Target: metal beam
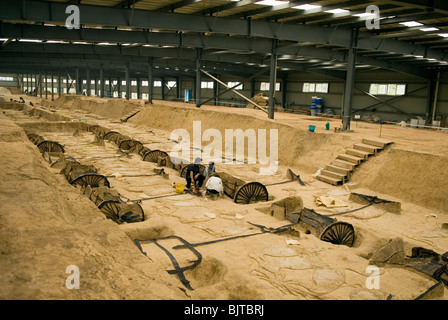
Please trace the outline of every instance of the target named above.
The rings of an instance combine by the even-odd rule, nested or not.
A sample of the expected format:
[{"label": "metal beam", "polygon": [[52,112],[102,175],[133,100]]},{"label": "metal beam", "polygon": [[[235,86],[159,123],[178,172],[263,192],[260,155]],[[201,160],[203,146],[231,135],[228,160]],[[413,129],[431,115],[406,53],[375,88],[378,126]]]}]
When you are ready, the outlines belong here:
[{"label": "metal beam", "polygon": [[[270,68],[269,67],[262,70],[256,74],[249,77],[239,82],[235,85],[231,87],[229,87],[224,91],[219,93],[215,92],[214,96],[211,98],[207,99],[207,100],[200,103],[200,107],[201,106],[212,100],[213,100],[226,93],[233,90],[240,85],[246,82],[251,81],[257,77],[260,76],[270,70]],[[215,82],[217,83],[216,79]],[[218,88],[213,88],[216,89]]]},{"label": "metal beam", "polygon": [[192,14],[198,14],[203,15],[207,14],[212,15],[212,14],[221,12],[235,8],[236,8],[252,4],[259,0],[242,0],[240,1],[236,1],[221,5],[211,8],[201,10],[194,13]]},{"label": "metal beam", "polygon": [[[81,24],[104,25],[118,27],[128,27],[177,31],[202,32],[222,34],[233,34],[243,36],[306,42],[318,44],[332,45],[345,48],[350,47],[350,30],[332,27],[328,28],[298,24],[276,23],[264,21],[247,21],[240,19],[229,19],[216,17],[196,16],[193,20],[191,15],[183,14],[156,12],[146,10],[120,9],[101,6],[85,5],[79,5],[80,11],[84,13],[81,16]],[[65,12],[66,4],[55,2],[44,2],[32,0],[23,0],[19,2],[17,1],[0,2],[0,20],[8,20],[55,23],[65,23],[67,16]],[[421,48],[410,43],[389,39],[377,39],[369,33],[362,32],[358,44],[359,49],[373,50],[409,54],[423,55],[440,60],[448,59],[445,53],[433,49],[426,52],[426,48]],[[132,25],[129,21],[132,16]]]},{"label": "metal beam", "polygon": [[[260,106],[254,102],[237,91],[236,90],[232,90],[232,91],[245,100],[249,102],[259,109],[266,113],[268,113],[268,111],[264,108]],[[201,73],[202,72],[225,87],[228,88],[229,88],[229,86],[217,78],[213,76],[209,73],[201,69]]]},{"label": "metal beam", "polygon": [[[134,32],[115,30],[83,29],[81,33],[76,30],[68,30],[62,27],[47,27],[31,25],[18,25],[3,23],[0,33],[0,37],[7,37],[41,39],[45,38],[69,41],[104,41],[104,39],[115,42],[130,42],[147,44],[149,39],[151,44],[163,46],[180,46],[209,48],[255,52],[262,54],[270,54],[271,48],[271,40],[258,38],[231,37],[219,35],[157,33]],[[140,47],[129,48],[114,46],[74,45],[66,48],[61,44],[46,44],[12,43],[3,49],[14,51],[22,48],[26,51],[47,51],[64,52],[69,49],[73,52],[99,54],[110,53],[151,56],[172,55],[179,54],[183,56],[192,55],[192,49],[176,49]],[[332,60],[343,61],[347,58],[344,52],[325,48],[317,48],[313,46],[301,46],[296,43],[285,41],[279,41],[278,54],[285,55],[311,57]],[[203,60],[235,59],[235,55],[210,55],[204,54]],[[408,68],[404,65],[400,65],[400,68],[396,71],[414,74],[416,69],[412,67]],[[375,43],[368,46],[382,49],[383,43],[381,37],[374,37]],[[407,54],[428,56],[422,46],[419,50],[408,52]],[[369,65],[384,67],[384,63],[370,58]],[[244,62],[249,59],[238,57]],[[394,63],[388,69],[394,70]],[[367,39],[360,38],[360,41],[369,41]],[[448,53],[443,55],[448,58]]]},{"label": "metal beam", "polygon": [[188,5],[196,3],[202,1],[200,0],[183,0],[176,2],[162,7],[153,11],[158,12],[174,12],[175,9],[181,8]]}]

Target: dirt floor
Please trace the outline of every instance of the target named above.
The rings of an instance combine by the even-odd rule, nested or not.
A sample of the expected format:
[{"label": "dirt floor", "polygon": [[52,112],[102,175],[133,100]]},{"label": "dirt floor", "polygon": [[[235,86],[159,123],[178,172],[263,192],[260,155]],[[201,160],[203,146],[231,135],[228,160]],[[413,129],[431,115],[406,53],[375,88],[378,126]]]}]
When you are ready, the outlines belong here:
[{"label": "dirt floor", "polygon": [[[447,187],[448,132],[434,131],[360,122],[352,124],[353,132],[336,133],[334,129],[340,127],[340,120],[276,112],[274,120],[269,120],[263,111],[212,106],[195,107],[191,104],[157,101],[152,105],[143,105],[139,102],[74,96],[63,96],[53,101],[27,96],[25,105],[8,101],[20,97],[1,90],[0,141],[1,146],[0,213],[0,299],[70,299],[239,300],[357,300],[414,299],[437,283],[436,279],[406,266],[413,247],[423,247],[441,255],[448,251],[448,212]],[[202,131],[215,128],[225,136],[225,129],[278,129],[278,171],[271,175],[261,175],[262,164],[217,163],[217,171],[226,173],[248,182],[256,181],[266,185],[287,180],[288,169],[299,175],[306,185],[296,182],[267,186],[269,201],[243,205],[235,203],[227,196],[214,200],[189,194],[177,195],[172,184],[185,182],[176,169],[164,167],[170,177],[121,177],[125,175],[151,174],[160,167],[155,163],[143,161],[139,154],[123,155],[113,143],[98,144],[83,125],[97,125],[128,135],[152,150],[171,150],[177,145],[171,133],[178,128],[193,134],[194,121],[200,121]],[[142,242],[143,254],[134,241],[176,236],[193,244],[236,236],[260,233],[259,225],[274,229],[292,223],[272,209],[274,203],[292,197],[300,205],[325,216],[363,207],[348,199],[352,191],[402,203],[398,214],[376,205],[351,213],[335,217],[355,227],[355,241],[352,247],[331,244],[295,225],[288,232],[259,234],[195,247],[203,258],[198,266],[183,273],[193,290],[188,289],[177,275],[167,273],[174,268],[166,253],[152,242]],[[172,194],[173,196],[141,201],[141,206],[145,213],[145,221],[120,225],[107,219],[95,204],[45,160],[36,147],[27,137],[26,133],[35,133],[65,146],[65,156],[74,158],[83,164],[94,165],[102,175],[109,176],[110,185],[125,199],[134,200]],[[365,138],[381,136],[394,144],[361,165],[346,185],[333,186],[315,179],[314,174],[346,149]],[[171,252],[183,268],[197,258],[191,251],[172,248],[182,243],[177,237],[159,241]],[[371,262],[392,243],[399,244],[393,255],[401,255],[401,261]],[[69,290],[66,285],[69,266],[78,266],[80,274],[80,289]],[[378,288],[368,287],[372,278],[368,268],[371,264],[379,267]],[[335,207],[318,205],[315,198],[320,196],[329,196],[342,206]],[[142,111],[124,123],[119,120],[140,106]],[[448,299],[447,287],[433,295],[433,299]],[[316,133],[308,132],[308,125],[316,125]],[[208,145],[203,136],[202,149]],[[329,121],[330,131],[324,128]]]}]

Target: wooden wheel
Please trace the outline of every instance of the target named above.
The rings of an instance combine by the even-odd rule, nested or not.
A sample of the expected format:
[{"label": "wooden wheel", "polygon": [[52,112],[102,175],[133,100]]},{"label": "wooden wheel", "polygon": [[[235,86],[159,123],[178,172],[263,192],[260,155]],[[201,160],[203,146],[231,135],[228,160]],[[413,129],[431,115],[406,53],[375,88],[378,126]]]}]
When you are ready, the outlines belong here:
[{"label": "wooden wheel", "polygon": [[105,176],[96,174],[85,174],[78,177],[72,181],[71,182],[72,185],[77,186],[85,187],[89,186],[93,188],[102,187],[110,187],[110,186],[109,182]]},{"label": "wooden wheel", "polygon": [[92,125],[87,127],[87,131],[90,132],[96,133],[98,130],[100,126],[98,125]]},{"label": "wooden wheel", "polygon": [[45,152],[64,153],[64,147],[60,144],[56,142],[52,141],[45,140],[45,141],[40,142],[37,146],[40,152],[43,153]]},{"label": "wooden wheel", "polygon": [[110,141],[115,143],[118,147],[122,141],[128,140],[132,140],[129,136],[121,135],[123,134],[119,134],[110,139]]},{"label": "wooden wheel", "polygon": [[106,133],[105,133],[103,137],[103,140],[105,140],[109,141],[114,138],[118,135],[120,135],[120,133],[115,131],[110,131]]},{"label": "wooden wheel", "polygon": [[344,222],[335,222],[324,229],[320,237],[321,241],[326,241],[338,245],[345,245],[350,247],[354,244],[355,236],[354,229],[352,225]]},{"label": "wooden wheel", "polygon": [[120,209],[120,222],[124,222],[128,223],[139,222],[144,221],[144,212],[142,208],[139,204],[135,203],[133,204],[122,204]]},{"label": "wooden wheel", "polygon": [[120,204],[122,204],[118,201],[110,200],[106,201],[103,201],[98,207],[105,215],[108,219],[113,220],[113,221],[118,223],[119,221]]},{"label": "wooden wheel", "polygon": [[36,145],[46,140],[41,136],[37,134],[31,133],[32,134],[28,134],[27,136],[30,141]]},{"label": "wooden wheel", "polygon": [[143,161],[145,161],[157,163],[159,157],[168,157],[168,155],[166,152],[159,150],[153,150],[146,153],[143,158]]},{"label": "wooden wheel", "polygon": [[256,182],[252,182],[244,185],[237,191],[235,195],[234,202],[240,204],[249,204],[254,202],[263,201],[268,201],[268,192],[266,188],[263,184]]},{"label": "wooden wheel", "polygon": [[[185,166],[184,166],[181,171],[180,174],[181,177],[186,178],[186,174],[188,166],[189,165]],[[199,167],[200,167],[199,171],[200,169],[200,174],[204,174],[202,173],[204,172],[206,167],[204,165],[200,164]]]},{"label": "wooden wheel", "polygon": [[147,153],[151,151],[150,149],[144,146],[138,151],[138,152],[141,157],[144,158],[144,157]]},{"label": "wooden wheel", "polygon": [[124,222],[128,223],[139,222],[144,221],[144,213],[142,207],[138,204],[134,204],[130,205],[119,202],[121,201],[112,200],[108,200],[102,202],[98,207],[105,215],[109,219],[110,219],[119,224]]},{"label": "wooden wheel", "polygon": [[137,151],[135,150],[140,150],[143,146],[143,145],[140,141],[132,140],[124,140],[120,142],[119,146],[119,150],[123,152],[129,152],[131,153]]}]

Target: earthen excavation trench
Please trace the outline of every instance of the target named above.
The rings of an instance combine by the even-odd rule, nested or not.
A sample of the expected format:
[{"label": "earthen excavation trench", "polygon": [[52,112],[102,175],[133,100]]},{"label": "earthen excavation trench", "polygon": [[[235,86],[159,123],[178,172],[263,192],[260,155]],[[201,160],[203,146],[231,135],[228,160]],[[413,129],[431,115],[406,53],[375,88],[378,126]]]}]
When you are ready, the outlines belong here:
[{"label": "earthen excavation trench", "polygon": [[[14,103],[1,103],[4,114],[23,130],[30,142],[36,146],[47,165],[48,174],[62,175],[75,192],[84,195],[79,201],[92,202],[98,215],[115,223],[117,232],[124,232],[146,260],[142,265],[151,264],[151,270],[168,271],[166,292],[175,291],[175,298],[213,299],[414,299],[426,292],[438,298],[448,298],[438,283],[448,283],[446,264],[447,232],[441,225],[447,218],[446,211],[434,211],[440,204],[428,207],[408,202],[408,197],[400,198],[401,192],[386,194],[370,189],[356,178],[364,172],[372,182],[375,169],[366,165],[355,172],[350,183],[340,186],[331,186],[315,179],[312,174],[325,163],[329,163],[338,148],[331,145],[338,141],[345,147],[359,139],[349,136],[314,136],[280,125],[280,131],[293,133],[294,137],[305,137],[300,143],[308,142],[330,152],[312,163],[311,159],[320,152],[309,145],[285,153],[284,147],[292,140],[280,141],[279,161],[287,164],[279,167],[279,172],[269,177],[260,177],[258,165],[220,164],[217,169],[224,181],[226,196],[215,201],[189,194],[177,194],[172,184],[185,182],[185,164],[172,163],[168,153],[176,143],[170,139],[170,129],[176,128],[160,118],[156,106],[148,107],[125,123],[116,120],[129,112],[137,105],[120,108],[116,102],[108,113],[105,101],[100,106],[93,100],[83,106],[83,100],[63,97],[51,104],[46,102],[34,108]],[[170,106],[167,111],[184,126],[189,131],[197,110],[182,107]],[[374,291],[366,287],[366,267],[374,263],[382,268],[382,288]],[[276,127],[274,123],[245,115],[234,127],[247,128],[251,126]],[[204,109],[205,115],[200,115],[205,130],[217,122],[207,122],[207,117],[224,117],[225,112]],[[316,198],[330,197],[336,206],[317,204]],[[396,255],[398,251],[401,259],[390,261],[388,254]],[[397,152],[394,148],[386,151],[384,157]],[[175,246],[191,249],[176,251]],[[95,296],[95,288],[90,288],[91,296]],[[165,247],[172,256],[164,254]],[[437,220],[430,215],[437,212]],[[144,287],[145,280],[137,283]]]}]

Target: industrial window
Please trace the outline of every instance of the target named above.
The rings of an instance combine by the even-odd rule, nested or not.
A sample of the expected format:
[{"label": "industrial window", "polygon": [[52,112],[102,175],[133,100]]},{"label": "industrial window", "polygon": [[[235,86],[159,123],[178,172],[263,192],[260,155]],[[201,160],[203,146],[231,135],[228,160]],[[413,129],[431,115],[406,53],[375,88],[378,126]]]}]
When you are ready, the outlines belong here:
[{"label": "industrial window", "polygon": [[144,81],[146,80],[142,81],[142,86],[147,87],[149,86],[149,81]]},{"label": "industrial window", "polygon": [[[263,91],[269,91],[270,89],[270,83],[268,82],[262,82],[260,86],[260,90]],[[275,91],[280,91],[280,83],[277,82],[275,87]]]},{"label": "industrial window", "polygon": [[138,97],[137,93],[133,93],[135,92],[131,93],[131,99],[138,99]]},{"label": "industrial window", "polygon": [[13,81],[13,77],[0,77],[0,81]]},{"label": "industrial window", "polygon": [[207,82],[203,81],[202,83],[201,81],[201,88],[206,89],[213,89],[214,85],[212,81],[211,82]]},{"label": "industrial window", "polygon": [[131,86],[137,86],[137,81],[133,80],[131,82]]},{"label": "industrial window", "polygon": [[385,95],[394,96],[405,95],[406,91],[406,85],[404,84],[371,84],[370,87],[369,93],[375,95]]},{"label": "industrial window", "polygon": [[[231,88],[235,86],[240,82],[228,82],[227,85]],[[243,85],[242,83],[240,84],[236,87],[233,89],[236,90],[243,90]]]},{"label": "industrial window", "polygon": [[162,81],[154,81],[153,86],[156,87],[162,87]]},{"label": "industrial window", "polygon": [[173,88],[177,86],[177,82],[175,81],[169,81],[168,80],[167,85],[169,88]]},{"label": "industrial window", "polygon": [[303,86],[303,92],[316,93],[328,93],[329,85],[329,83],[304,83]]}]

